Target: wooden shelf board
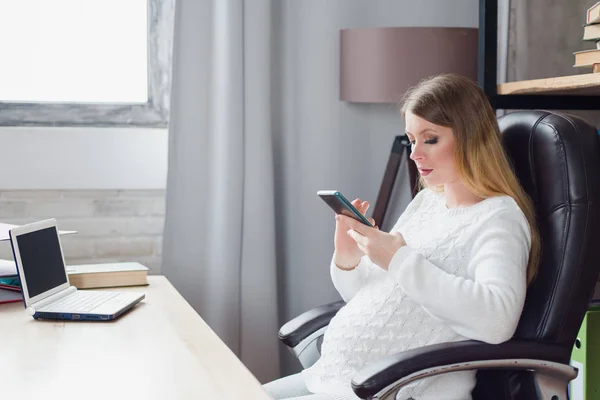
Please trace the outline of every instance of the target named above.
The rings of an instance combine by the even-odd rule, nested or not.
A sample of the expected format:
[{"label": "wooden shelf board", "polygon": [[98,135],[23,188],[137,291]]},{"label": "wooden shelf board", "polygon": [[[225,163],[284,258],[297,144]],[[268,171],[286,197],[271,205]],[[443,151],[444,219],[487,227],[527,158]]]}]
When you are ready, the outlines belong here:
[{"label": "wooden shelf board", "polygon": [[510,82],[497,85],[497,91],[499,95],[518,94],[565,94],[600,95],[600,73],[590,73],[584,74],[522,81]]}]

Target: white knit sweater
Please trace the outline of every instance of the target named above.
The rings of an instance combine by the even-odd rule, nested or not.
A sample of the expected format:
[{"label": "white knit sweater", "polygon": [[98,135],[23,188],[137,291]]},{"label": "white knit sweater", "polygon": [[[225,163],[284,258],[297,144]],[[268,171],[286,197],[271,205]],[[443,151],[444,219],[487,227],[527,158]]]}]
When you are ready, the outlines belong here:
[{"label": "white knit sweater", "polygon": [[[353,271],[340,270],[331,262],[331,274],[334,285],[347,304],[332,319],[324,336],[321,357],[316,364],[301,373],[311,393],[328,393],[336,400],[357,399],[350,386],[352,377],[361,369],[387,355],[426,345],[470,339],[493,343],[499,343],[510,339],[514,333],[522,310],[526,291],[526,270],[531,241],[529,225],[524,215],[514,200],[507,196],[491,197],[469,207],[447,209],[444,194],[425,189],[415,196],[392,230],[401,232],[407,244],[394,255],[387,271],[374,264],[365,256]],[[470,400],[475,381],[475,371],[463,371],[427,378],[403,388],[397,399]]]}]

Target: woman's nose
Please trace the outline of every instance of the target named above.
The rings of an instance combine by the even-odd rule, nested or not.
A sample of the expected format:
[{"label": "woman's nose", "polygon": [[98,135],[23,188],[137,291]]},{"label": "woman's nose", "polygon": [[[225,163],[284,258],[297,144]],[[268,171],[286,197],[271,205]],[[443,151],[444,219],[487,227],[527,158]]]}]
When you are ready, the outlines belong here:
[{"label": "woman's nose", "polygon": [[422,153],[420,149],[420,146],[417,146],[413,145],[411,149],[410,158],[410,159],[415,160],[422,158]]}]

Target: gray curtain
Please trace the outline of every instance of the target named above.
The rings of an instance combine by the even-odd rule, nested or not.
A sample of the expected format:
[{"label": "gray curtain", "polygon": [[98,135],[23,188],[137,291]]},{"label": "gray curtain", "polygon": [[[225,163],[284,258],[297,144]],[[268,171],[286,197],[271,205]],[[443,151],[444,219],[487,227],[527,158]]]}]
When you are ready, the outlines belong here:
[{"label": "gray curtain", "polygon": [[252,7],[244,7],[243,0],[215,0],[211,1],[178,1],[176,9],[172,105],[169,146],[169,166],[167,190],[168,207],[164,238],[163,272],[204,319],[259,379],[266,380],[279,376],[277,302],[276,289],[274,217],[273,166],[270,120],[270,0],[252,0]]},{"label": "gray curtain", "polygon": [[162,271],[203,318],[262,382],[298,371],[301,366],[278,344],[277,333],[280,325],[310,308],[340,299],[329,278],[329,264],[333,250],[334,219],[331,210],[315,195],[318,189],[339,189],[351,198],[360,197],[374,204],[394,137],[405,130],[394,104],[350,104],[339,101],[339,29],[375,26],[477,26],[478,0],[424,0],[417,2],[410,0],[177,0],[176,11],[167,200]]}]

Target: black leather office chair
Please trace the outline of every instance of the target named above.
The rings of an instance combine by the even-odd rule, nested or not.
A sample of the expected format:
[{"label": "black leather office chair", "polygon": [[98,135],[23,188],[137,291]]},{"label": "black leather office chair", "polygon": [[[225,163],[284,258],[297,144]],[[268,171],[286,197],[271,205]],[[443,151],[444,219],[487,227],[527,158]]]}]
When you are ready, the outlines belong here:
[{"label": "black leather office chair", "polygon": [[[388,356],[360,371],[352,381],[353,390],[361,398],[394,399],[399,388],[412,381],[446,372],[477,369],[477,385],[473,392],[473,399],[550,400],[567,400],[567,384],[578,372],[569,364],[572,347],[593,293],[600,269],[600,145],[596,129],[576,117],[543,111],[522,111],[509,114],[498,119],[504,143],[521,183],[534,201],[542,240],[542,256],[538,275],[528,289],[525,305],[516,333],[510,341],[496,345],[471,340],[427,346]],[[307,312],[284,325],[279,332],[280,339],[297,355],[304,367],[314,363],[318,357],[322,335],[329,321],[344,303],[336,302]],[[393,199],[377,201],[386,212],[398,213]],[[396,154],[402,155],[401,147]]]}]

